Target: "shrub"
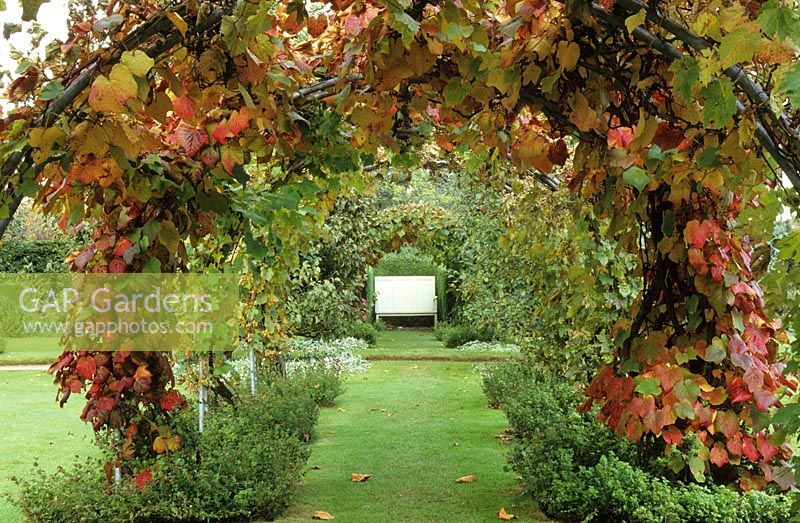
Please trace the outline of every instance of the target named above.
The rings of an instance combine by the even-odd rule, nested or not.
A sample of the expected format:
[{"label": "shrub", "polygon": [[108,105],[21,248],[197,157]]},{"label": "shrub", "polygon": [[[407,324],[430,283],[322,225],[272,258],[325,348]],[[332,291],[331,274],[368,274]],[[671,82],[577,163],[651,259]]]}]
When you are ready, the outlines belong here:
[{"label": "shrub", "polygon": [[0,354],[4,353],[7,350],[8,346],[8,339],[4,336],[0,334]]},{"label": "shrub", "polygon": [[377,328],[372,324],[364,322],[358,322],[349,327],[347,336],[365,341],[370,346],[374,346],[377,342]]},{"label": "shrub", "polygon": [[576,409],[582,398],[577,390],[548,371],[533,367],[530,360],[499,365],[484,377],[484,389],[490,402],[503,408],[513,429],[515,442],[510,456],[511,467],[521,476],[523,488],[535,498],[543,512],[549,516],[566,522],[589,521],[627,521],[631,523],[668,522],[673,523],[738,522],[769,523],[788,520],[790,501],[787,496],[753,492],[741,493],[719,486],[688,485],[672,483],[652,472],[660,468],[653,463],[650,451],[645,444],[619,439],[592,415],[578,413]]},{"label": "shrub", "polygon": [[484,394],[488,400],[489,406],[493,408],[501,408],[510,400],[515,400],[524,387],[542,379],[542,373],[531,360],[523,359],[514,359],[514,360],[502,363],[489,368],[483,372],[482,386]]},{"label": "shrub", "polygon": [[447,322],[438,322],[433,331],[434,337],[439,341],[443,341],[447,335],[452,330],[454,326]]},{"label": "shrub", "polygon": [[488,329],[480,329],[470,326],[453,326],[448,328],[444,332],[442,340],[446,348],[455,348],[473,341],[481,341],[486,342],[493,341],[495,334]]},{"label": "shrub", "polygon": [[320,407],[331,407],[335,405],[335,400],[343,391],[343,381],[339,373],[331,369],[311,366],[312,367],[301,368],[291,374],[292,382],[300,386],[309,391],[316,405]]},{"label": "shrub", "polygon": [[51,273],[66,272],[67,266],[64,262],[65,258],[74,247],[73,242],[52,240],[16,240],[4,242],[0,252],[0,272],[17,273],[21,272],[34,273]]},{"label": "shrub", "polygon": [[12,500],[30,520],[45,523],[125,521],[148,522],[176,522],[254,519],[274,519],[284,511],[301,476],[310,452],[303,441],[309,438],[318,414],[318,408],[304,378],[268,381],[277,375],[272,370],[261,377],[257,398],[251,399],[246,393],[235,405],[221,404],[210,413],[202,436],[195,428],[194,409],[187,409],[173,430],[183,438],[180,450],[161,455],[155,463],[125,463],[136,472],[144,469],[152,471],[153,482],[142,489],[127,475],[118,493],[114,494],[114,487],[105,476],[101,460],[93,459],[49,475],[36,468],[33,477],[17,481],[20,490]]}]

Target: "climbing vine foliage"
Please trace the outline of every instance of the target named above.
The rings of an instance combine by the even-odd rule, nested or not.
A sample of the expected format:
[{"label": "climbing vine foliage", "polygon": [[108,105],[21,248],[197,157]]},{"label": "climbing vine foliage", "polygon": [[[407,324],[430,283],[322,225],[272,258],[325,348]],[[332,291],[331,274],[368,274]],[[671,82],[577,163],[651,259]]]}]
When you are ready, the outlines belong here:
[{"label": "climbing vine foliage", "polygon": [[[598,404],[601,417],[623,437],[660,442],[676,469],[686,466],[699,481],[707,474],[739,481],[743,488],[793,484],[785,432],[768,417],[797,387],[778,359],[786,337],[778,319],[768,317],[751,259],[765,232],[739,228],[743,212],[777,212],[763,203],[787,180],[799,187],[800,21],[792,2],[748,0],[721,1],[555,0],[492,1],[340,0],[307,6],[302,1],[247,0],[215,2],[111,1],[106,12],[75,24],[56,61],[23,66],[6,94],[13,105],[0,124],[3,196],[0,209],[8,216],[20,194],[30,195],[65,227],[85,220],[93,224],[92,242],[68,258],[74,271],[94,272],[178,271],[188,267],[187,247],[218,245],[207,265],[222,268],[238,252],[266,266],[287,255],[280,243],[305,223],[299,210],[306,204],[322,217],[339,191],[362,183],[351,174],[381,158],[400,158],[413,144],[430,139],[445,153],[463,147],[489,162],[507,162],[533,177],[566,165],[561,182],[595,206],[595,215],[609,220],[608,237],[637,256],[642,288],[628,322],[616,324],[614,364],[600,369],[588,388],[587,408]],[[84,417],[98,428],[108,425],[123,430],[131,445],[163,452],[176,445],[162,421],[183,399],[170,388],[170,370],[162,353],[93,353],[90,347],[71,346],[51,369],[64,397],[88,389]],[[286,284],[275,271],[264,273],[265,289]],[[689,433],[700,445],[684,444]]]}]

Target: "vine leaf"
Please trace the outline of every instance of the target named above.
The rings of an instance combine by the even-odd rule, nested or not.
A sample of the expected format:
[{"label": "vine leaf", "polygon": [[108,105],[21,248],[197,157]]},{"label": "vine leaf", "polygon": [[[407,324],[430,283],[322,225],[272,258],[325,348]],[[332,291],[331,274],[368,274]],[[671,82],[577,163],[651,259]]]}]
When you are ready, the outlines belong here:
[{"label": "vine leaf", "polygon": [[175,132],[175,136],[179,145],[184,149],[188,156],[193,157],[202,147],[208,143],[208,134],[203,130],[181,122]]},{"label": "vine leaf", "polygon": [[725,69],[736,64],[749,61],[755,54],[761,44],[761,36],[757,30],[747,26],[742,26],[724,36],[719,47],[719,56],[720,68]]},{"label": "vine leaf", "polygon": [[726,127],[732,120],[733,115],[736,113],[736,98],[731,81],[726,76],[715,80],[702,89],[701,93],[706,101],[703,114],[704,120],[704,126],[710,129],[720,129]]}]

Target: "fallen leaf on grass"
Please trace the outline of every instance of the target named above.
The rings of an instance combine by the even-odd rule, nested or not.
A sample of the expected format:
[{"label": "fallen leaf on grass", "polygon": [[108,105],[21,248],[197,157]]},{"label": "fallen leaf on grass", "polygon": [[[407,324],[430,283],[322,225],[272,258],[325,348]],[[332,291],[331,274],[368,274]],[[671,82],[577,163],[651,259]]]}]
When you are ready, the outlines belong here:
[{"label": "fallen leaf on grass", "polygon": [[335,519],[335,516],[334,516],[329,513],[322,511],[316,511],[313,516],[312,519],[319,520],[331,520]]},{"label": "fallen leaf on grass", "polygon": [[337,412],[345,412],[345,409],[341,408],[337,408]]},{"label": "fallen leaf on grass", "polygon": [[476,477],[475,475],[468,475],[460,477],[454,481],[456,481],[456,483],[471,483],[475,482],[477,478]]},{"label": "fallen leaf on grass", "polygon": [[371,476],[370,474],[364,474],[354,473],[352,474],[351,475],[351,481],[354,482],[364,482],[368,480]]},{"label": "fallen leaf on grass", "polygon": [[516,519],[516,516],[512,514],[507,513],[505,509],[501,507],[497,514],[499,519],[504,521],[508,521]]}]

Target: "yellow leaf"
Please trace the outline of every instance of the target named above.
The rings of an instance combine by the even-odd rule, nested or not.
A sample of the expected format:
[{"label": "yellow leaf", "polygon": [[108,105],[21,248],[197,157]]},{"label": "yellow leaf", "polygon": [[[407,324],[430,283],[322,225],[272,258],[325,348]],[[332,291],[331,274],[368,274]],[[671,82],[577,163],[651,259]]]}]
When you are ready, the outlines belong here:
[{"label": "yellow leaf", "polygon": [[143,77],[147,74],[154,65],[154,60],[144,52],[140,50],[134,50],[133,52],[127,51],[123,53],[120,60],[121,64],[124,64],[133,75]]},{"label": "yellow leaf", "polygon": [[126,101],[136,95],[138,91],[138,86],[130,70],[126,65],[120,63],[113,66],[109,79],[111,83],[118,93],[118,97]]},{"label": "yellow leaf", "polygon": [[159,454],[163,453],[167,451],[167,445],[163,437],[159,436],[155,440],[153,444],[153,448],[156,453]]},{"label": "yellow leaf", "polygon": [[508,521],[516,519],[516,516],[512,514],[507,513],[505,509],[501,507],[497,514],[499,519],[504,521]]},{"label": "yellow leaf", "polygon": [[642,8],[639,12],[626,18],[625,21],[625,25],[629,33],[633,33],[634,29],[638,26],[642,25],[646,19],[646,10]]},{"label": "yellow leaf", "polygon": [[316,511],[313,516],[312,519],[319,520],[332,520],[336,517],[327,512],[321,511]]},{"label": "yellow leaf", "polygon": [[91,107],[97,111],[106,112],[125,112],[124,104],[131,98],[137,95],[138,90],[138,86],[130,71],[126,65],[120,63],[114,65],[108,78],[104,76],[99,76],[94,82],[91,89],[88,100]]},{"label": "yellow leaf", "polygon": [[702,12],[694,18],[691,24],[692,30],[702,36],[709,36],[715,39],[719,39],[721,35],[720,36],[719,20],[716,16],[708,12]]},{"label": "yellow leaf", "polygon": [[371,476],[370,474],[364,474],[354,473],[352,474],[351,475],[351,481],[354,482],[364,482],[368,480]]},{"label": "yellow leaf", "polygon": [[167,442],[167,448],[171,451],[176,451],[180,448],[181,440],[181,439],[179,435],[175,435],[172,437],[167,439],[166,444]]},{"label": "yellow leaf", "polygon": [[29,145],[35,149],[32,155],[34,162],[40,163],[46,160],[49,156],[53,145],[62,141],[65,136],[61,130],[57,127],[51,127],[47,128],[35,128],[30,131],[28,138]]},{"label": "yellow leaf", "polygon": [[187,23],[178,13],[174,12],[168,12],[166,15],[169,20],[171,21],[174,26],[181,34],[185,38],[188,27]]},{"label": "yellow leaf", "polygon": [[112,138],[113,129],[101,124],[94,125],[88,121],[84,121],[77,125],[73,130],[69,141],[76,158],[92,154],[98,158],[106,155]]},{"label": "yellow leaf", "polygon": [[576,92],[570,105],[572,109],[572,113],[570,119],[581,132],[586,132],[599,127],[600,122],[594,109],[590,106],[586,97],[580,92]]},{"label": "yellow leaf", "polygon": [[575,42],[559,41],[557,49],[557,59],[563,70],[568,71],[574,70],[580,57],[580,46]]},{"label": "yellow leaf", "polygon": [[476,481],[477,479],[475,475],[466,475],[468,476],[463,476],[455,480],[457,484],[458,483],[472,483]]}]

